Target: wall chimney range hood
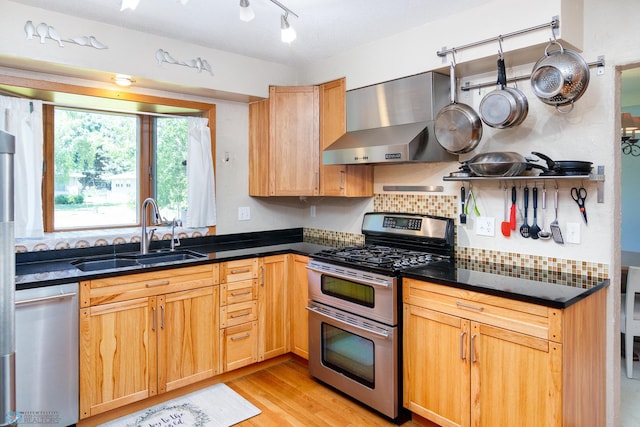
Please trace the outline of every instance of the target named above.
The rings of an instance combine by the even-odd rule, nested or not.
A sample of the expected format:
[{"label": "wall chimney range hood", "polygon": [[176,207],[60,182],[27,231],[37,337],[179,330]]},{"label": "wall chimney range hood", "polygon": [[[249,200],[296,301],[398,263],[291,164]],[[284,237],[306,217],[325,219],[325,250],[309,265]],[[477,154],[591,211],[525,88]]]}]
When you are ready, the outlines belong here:
[{"label": "wall chimney range hood", "polygon": [[348,91],[346,95],[346,110],[347,132],[322,152],[324,165],[345,164],[362,164],[424,162],[457,161],[457,156],[450,154],[435,140],[434,125],[436,113],[450,102],[450,77],[437,73],[429,72]]}]

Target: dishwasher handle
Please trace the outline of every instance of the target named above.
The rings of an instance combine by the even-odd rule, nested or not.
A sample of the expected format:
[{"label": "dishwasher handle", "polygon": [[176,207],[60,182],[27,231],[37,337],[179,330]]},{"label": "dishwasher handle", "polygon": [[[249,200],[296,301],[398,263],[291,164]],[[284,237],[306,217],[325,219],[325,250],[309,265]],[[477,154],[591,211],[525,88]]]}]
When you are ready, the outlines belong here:
[{"label": "dishwasher handle", "polygon": [[64,299],[73,297],[77,295],[76,293],[67,293],[63,294],[55,295],[50,296],[35,298],[24,300],[14,302],[16,307],[24,305],[40,303],[43,303],[51,301]]}]

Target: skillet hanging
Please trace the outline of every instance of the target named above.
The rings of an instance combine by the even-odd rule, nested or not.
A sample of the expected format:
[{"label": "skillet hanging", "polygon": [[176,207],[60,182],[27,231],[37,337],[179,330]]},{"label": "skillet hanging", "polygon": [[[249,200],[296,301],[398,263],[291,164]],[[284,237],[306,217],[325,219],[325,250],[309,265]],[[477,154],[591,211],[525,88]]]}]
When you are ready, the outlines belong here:
[{"label": "skillet hanging", "polygon": [[473,108],[465,104],[456,102],[455,58],[453,58],[451,63],[450,72],[450,80],[451,86],[450,91],[451,99],[451,103],[440,110],[437,115],[435,120],[434,129],[435,137],[439,144],[447,151],[454,154],[459,154],[466,153],[473,150],[478,144],[482,136],[482,122],[480,118]]},{"label": "skillet hanging", "polygon": [[501,46],[497,62],[498,74],[497,80],[498,88],[486,94],[483,98],[480,104],[480,114],[484,123],[491,127],[502,129],[518,125],[523,122],[528,113],[528,102],[525,95],[519,89],[507,87],[506,71]]}]

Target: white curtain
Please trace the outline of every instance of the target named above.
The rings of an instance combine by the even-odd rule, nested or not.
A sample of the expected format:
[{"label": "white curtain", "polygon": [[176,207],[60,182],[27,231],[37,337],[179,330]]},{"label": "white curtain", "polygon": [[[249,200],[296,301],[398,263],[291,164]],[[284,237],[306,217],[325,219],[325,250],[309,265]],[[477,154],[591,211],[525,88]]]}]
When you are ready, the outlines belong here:
[{"label": "white curtain", "polygon": [[189,133],[187,163],[187,181],[188,207],[186,227],[203,227],[216,225],[215,187],[211,143],[210,129],[206,118],[188,117],[188,123]]},{"label": "white curtain", "polygon": [[42,199],[41,195],[43,160],[43,141],[42,102],[5,96],[0,96],[0,128],[15,136],[16,151],[14,157],[14,219],[15,237],[42,237],[44,233],[43,228]]}]

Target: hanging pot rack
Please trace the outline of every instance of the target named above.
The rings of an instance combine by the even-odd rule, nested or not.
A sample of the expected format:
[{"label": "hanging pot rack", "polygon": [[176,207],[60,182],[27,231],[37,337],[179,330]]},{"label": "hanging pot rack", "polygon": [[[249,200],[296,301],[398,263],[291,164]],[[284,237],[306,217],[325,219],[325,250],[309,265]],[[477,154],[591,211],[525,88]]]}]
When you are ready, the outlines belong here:
[{"label": "hanging pot rack", "polygon": [[[504,39],[543,29],[551,29],[553,38],[555,41],[560,22],[558,16],[553,16],[550,22],[519,30],[509,33],[500,35],[479,41],[474,42],[460,46],[449,48],[444,47],[435,53],[440,57],[446,58],[449,54],[455,55],[458,51],[491,43],[499,43],[501,45]],[[460,87],[461,92],[496,85],[495,80],[487,82],[475,84],[466,83]],[[590,67],[598,67],[598,75],[604,74],[605,59],[603,55],[597,57],[597,61],[586,64]],[[521,80],[530,79],[531,74],[511,77],[507,79],[507,83]]]},{"label": "hanging pot rack", "polygon": [[458,51],[490,43],[500,42],[505,39],[508,38],[543,29],[550,28],[555,38],[560,22],[558,16],[554,16],[550,22],[532,27],[497,36],[483,40],[456,47],[448,48],[444,47],[439,51],[436,52],[439,57],[445,57],[449,54],[458,52]]}]

